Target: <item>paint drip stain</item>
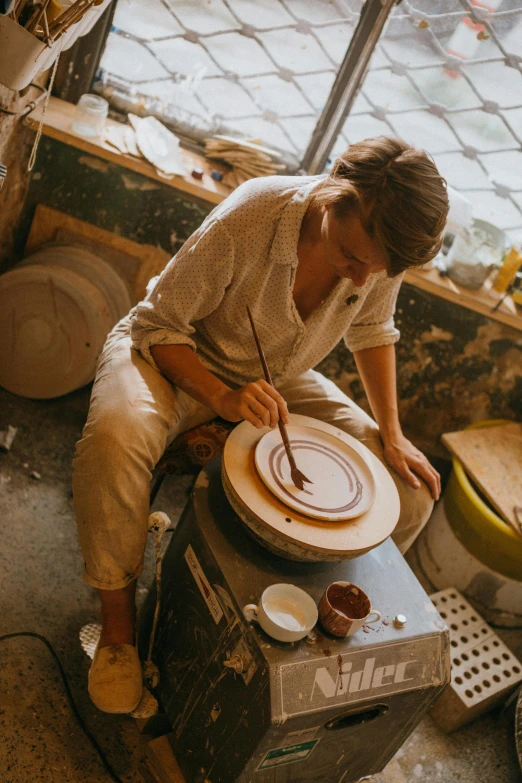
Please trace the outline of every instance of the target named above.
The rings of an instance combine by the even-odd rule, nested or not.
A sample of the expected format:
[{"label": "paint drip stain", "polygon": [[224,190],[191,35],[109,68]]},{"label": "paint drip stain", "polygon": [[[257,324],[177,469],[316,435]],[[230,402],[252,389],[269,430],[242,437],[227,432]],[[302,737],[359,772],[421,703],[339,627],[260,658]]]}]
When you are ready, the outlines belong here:
[{"label": "paint drip stain", "polygon": [[[298,497],[300,504],[313,511],[335,513],[346,512],[359,504],[362,499],[363,485],[355,469],[343,455],[325,445],[305,440],[294,439],[290,441],[294,453],[301,449],[316,452],[324,456],[325,455],[339,467],[345,476],[350,496],[350,500],[341,506],[334,508],[327,508],[323,506],[318,506],[305,502],[302,497]],[[272,478],[283,493],[295,500],[295,496],[285,487],[282,466],[283,458],[286,454],[284,444],[281,443],[272,449],[268,457],[268,468]],[[313,493],[305,489],[302,493],[313,496]]]},{"label": "paint drip stain", "polygon": [[342,676],[343,678],[343,663],[342,656],[340,653],[337,657],[338,668],[339,678],[339,690],[342,690],[343,681]]}]

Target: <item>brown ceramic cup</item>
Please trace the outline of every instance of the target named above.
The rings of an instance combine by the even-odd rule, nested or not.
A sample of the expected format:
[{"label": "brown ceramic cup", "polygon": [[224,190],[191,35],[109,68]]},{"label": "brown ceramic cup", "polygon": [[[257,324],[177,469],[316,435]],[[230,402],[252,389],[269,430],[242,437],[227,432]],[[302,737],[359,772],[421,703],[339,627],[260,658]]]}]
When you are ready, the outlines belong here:
[{"label": "brown ceramic cup", "polygon": [[349,582],[338,581],[329,585],[320,600],[318,608],[319,620],[324,630],[335,636],[344,637],[353,635],[364,625],[378,621],[381,617],[380,613],[372,609],[370,600],[366,593],[359,587]]}]

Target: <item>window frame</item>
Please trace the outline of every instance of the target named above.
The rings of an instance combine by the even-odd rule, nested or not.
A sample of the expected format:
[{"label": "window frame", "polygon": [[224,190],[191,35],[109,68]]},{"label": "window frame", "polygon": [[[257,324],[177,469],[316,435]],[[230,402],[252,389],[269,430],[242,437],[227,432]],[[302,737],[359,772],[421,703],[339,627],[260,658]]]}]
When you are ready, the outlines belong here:
[{"label": "window frame", "polygon": [[[322,172],[366,74],[369,62],[393,7],[402,0],[366,0],[357,25],[322,112],[319,116],[310,140],[299,165],[299,172],[313,174]],[[117,0],[113,0],[98,22],[88,34],[78,39],[71,49],[61,55],[53,90],[54,96],[76,104],[81,95],[91,90],[111,27]]]}]

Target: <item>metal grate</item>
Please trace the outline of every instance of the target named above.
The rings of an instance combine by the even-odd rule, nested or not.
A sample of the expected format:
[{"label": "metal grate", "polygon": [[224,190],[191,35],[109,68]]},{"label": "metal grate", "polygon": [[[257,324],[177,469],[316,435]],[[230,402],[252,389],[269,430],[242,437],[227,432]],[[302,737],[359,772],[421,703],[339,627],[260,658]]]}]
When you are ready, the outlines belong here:
[{"label": "metal grate", "polygon": [[432,154],[441,172],[452,186],[466,195],[473,204],[475,217],[486,220],[507,231],[513,241],[522,242],[522,6],[518,0],[488,0],[487,4],[462,0],[404,0],[392,13],[385,33],[381,36],[360,92],[334,148],[335,155],[353,141],[380,134],[399,136],[425,149]]},{"label": "metal grate", "polygon": [[359,0],[318,0],[312,3],[305,0],[149,0],[119,0],[111,33],[100,65],[101,73],[97,88],[117,105],[143,107],[167,120],[181,131],[197,137],[213,132],[238,132],[244,136],[259,138],[287,153],[287,159],[297,165],[306,147],[358,21],[363,2]]},{"label": "metal grate", "polygon": [[[363,0],[210,0],[118,0],[113,26],[102,60],[97,88],[118,108],[154,114],[173,126],[178,133],[200,141],[211,133],[226,132],[256,138],[283,151],[290,168],[298,168],[302,158],[310,159],[310,141],[362,12]],[[448,182],[472,201],[475,216],[505,229],[513,241],[522,242],[522,8],[517,0],[430,0],[402,1],[393,11],[372,58],[362,87],[332,150],[334,156],[352,142],[377,134],[398,135],[430,152]]]}]

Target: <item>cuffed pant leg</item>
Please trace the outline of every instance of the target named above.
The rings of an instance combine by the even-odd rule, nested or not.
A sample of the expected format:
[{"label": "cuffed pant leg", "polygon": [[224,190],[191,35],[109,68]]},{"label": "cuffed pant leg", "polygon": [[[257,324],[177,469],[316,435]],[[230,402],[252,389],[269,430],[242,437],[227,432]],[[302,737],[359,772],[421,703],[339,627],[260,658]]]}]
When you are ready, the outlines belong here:
[{"label": "cuffed pant leg", "polygon": [[147,535],[151,473],[169,441],[177,434],[215,417],[214,413],[172,385],[131,347],[128,320],[124,319],[110,334],[100,358],[87,422],[74,459],[73,494],[79,537],[85,564],[83,579],[89,584],[100,589],[118,589],[124,587],[137,577],[141,571]]},{"label": "cuffed pant leg", "polygon": [[335,426],[359,440],[373,452],[387,468],[398,490],[401,510],[399,520],[392,537],[403,555],[411,545],[430,517],[433,507],[433,502],[429,489],[422,480],[420,489],[414,489],[385,462],[377,423],[338,388],[333,382],[314,370],[311,370],[278,386],[278,389],[287,402],[290,413],[302,414],[324,421]]}]

